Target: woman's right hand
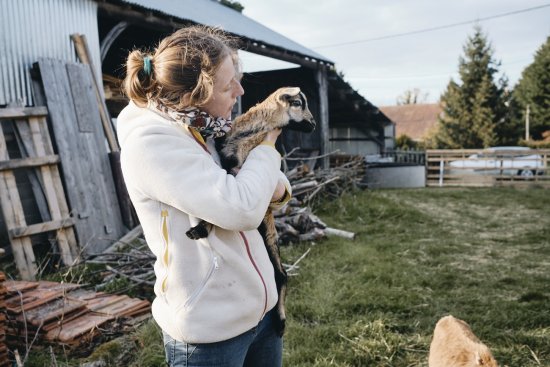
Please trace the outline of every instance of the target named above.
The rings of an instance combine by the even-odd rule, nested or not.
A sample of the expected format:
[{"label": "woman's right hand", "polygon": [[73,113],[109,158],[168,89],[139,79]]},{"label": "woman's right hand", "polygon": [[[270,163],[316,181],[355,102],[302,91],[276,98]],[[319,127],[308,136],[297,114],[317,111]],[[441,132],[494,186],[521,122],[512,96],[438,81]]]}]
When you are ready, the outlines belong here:
[{"label": "woman's right hand", "polygon": [[264,139],[264,143],[265,142],[275,145],[277,139],[280,134],[281,134],[282,130],[280,129],[274,129],[276,130],[269,131]]}]

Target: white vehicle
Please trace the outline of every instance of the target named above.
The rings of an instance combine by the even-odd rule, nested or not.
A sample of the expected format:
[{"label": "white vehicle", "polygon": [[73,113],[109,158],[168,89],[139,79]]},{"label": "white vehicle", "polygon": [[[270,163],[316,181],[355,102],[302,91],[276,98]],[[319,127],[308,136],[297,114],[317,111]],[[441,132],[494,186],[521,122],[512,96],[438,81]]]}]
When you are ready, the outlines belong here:
[{"label": "white vehicle", "polygon": [[524,177],[532,177],[538,174],[543,174],[544,162],[542,156],[538,154],[521,154],[525,151],[530,153],[531,149],[527,147],[494,147],[488,148],[477,154],[470,155],[467,159],[451,161],[449,164],[451,168],[451,173],[456,174],[467,174],[504,175],[516,175]]}]

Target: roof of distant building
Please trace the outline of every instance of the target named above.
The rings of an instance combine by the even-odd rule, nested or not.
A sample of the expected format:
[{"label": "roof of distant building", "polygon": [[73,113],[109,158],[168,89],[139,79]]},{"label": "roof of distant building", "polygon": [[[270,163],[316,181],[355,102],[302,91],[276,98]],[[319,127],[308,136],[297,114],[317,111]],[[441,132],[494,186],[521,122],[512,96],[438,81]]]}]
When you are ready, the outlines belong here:
[{"label": "roof of distant building", "polygon": [[442,112],[442,107],[438,104],[405,104],[407,105],[387,106],[378,107],[389,119],[395,123],[396,127],[396,137],[403,135],[405,135],[416,141],[421,141],[425,139],[428,132],[437,125],[438,118]]}]

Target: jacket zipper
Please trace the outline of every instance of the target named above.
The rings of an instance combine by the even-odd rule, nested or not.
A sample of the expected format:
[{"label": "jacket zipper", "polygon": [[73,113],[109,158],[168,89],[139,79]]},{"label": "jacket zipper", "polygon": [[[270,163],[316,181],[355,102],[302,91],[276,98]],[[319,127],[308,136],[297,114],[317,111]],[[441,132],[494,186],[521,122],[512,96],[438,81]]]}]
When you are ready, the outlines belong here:
[{"label": "jacket zipper", "polygon": [[176,311],[190,307],[194,302],[195,300],[204,289],[207,283],[210,279],[215,270],[219,269],[218,258],[216,255],[212,254],[212,264],[208,272],[200,286],[198,287],[183,305],[183,306],[178,308]]},{"label": "jacket zipper", "polygon": [[261,273],[252,256],[249,245],[248,241],[245,235],[242,231],[238,231],[241,236],[244,242],[248,256],[252,264],[259,276],[263,286],[264,290],[264,307],[260,320],[262,319],[266,312],[267,306],[267,287],[264,279]]}]

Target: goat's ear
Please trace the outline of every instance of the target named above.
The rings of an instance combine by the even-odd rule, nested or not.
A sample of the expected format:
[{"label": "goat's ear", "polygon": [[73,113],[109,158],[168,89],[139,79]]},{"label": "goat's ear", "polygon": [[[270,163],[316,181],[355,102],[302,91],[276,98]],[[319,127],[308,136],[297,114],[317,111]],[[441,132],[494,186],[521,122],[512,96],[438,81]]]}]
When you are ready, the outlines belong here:
[{"label": "goat's ear", "polygon": [[282,101],[287,101],[294,97],[300,93],[300,88],[296,87],[286,87],[280,89],[279,99]]}]

